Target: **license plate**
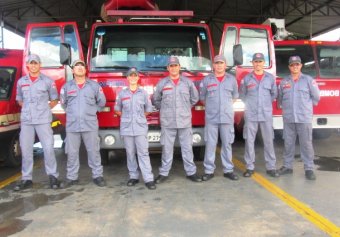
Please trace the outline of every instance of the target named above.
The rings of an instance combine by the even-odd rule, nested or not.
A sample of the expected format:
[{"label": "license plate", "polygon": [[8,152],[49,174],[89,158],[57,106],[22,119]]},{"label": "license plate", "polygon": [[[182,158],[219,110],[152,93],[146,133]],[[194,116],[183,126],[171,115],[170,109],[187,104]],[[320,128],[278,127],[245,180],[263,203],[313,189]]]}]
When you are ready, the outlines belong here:
[{"label": "license plate", "polygon": [[161,136],[160,132],[149,132],[148,135],[148,141],[151,142],[159,142],[160,140],[160,136]]}]

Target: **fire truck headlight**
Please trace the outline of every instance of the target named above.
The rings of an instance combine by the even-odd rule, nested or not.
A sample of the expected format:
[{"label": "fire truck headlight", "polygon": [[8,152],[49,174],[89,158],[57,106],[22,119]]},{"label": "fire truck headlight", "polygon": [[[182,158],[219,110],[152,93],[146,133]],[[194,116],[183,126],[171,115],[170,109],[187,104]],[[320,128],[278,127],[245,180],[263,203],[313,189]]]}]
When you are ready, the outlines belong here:
[{"label": "fire truck headlight", "polygon": [[115,142],[115,137],[112,135],[107,135],[106,137],[105,135],[104,141],[105,145],[110,146],[112,146]]},{"label": "fire truck headlight", "polygon": [[202,140],[202,138],[200,134],[196,133],[194,133],[193,136],[193,143],[196,144],[201,142]]},{"label": "fire truck headlight", "polygon": [[205,109],[206,108],[202,105],[198,105],[194,107],[196,111],[201,111]]},{"label": "fire truck headlight", "polygon": [[242,100],[238,99],[233,103],[233,107],[234,111],[244,111],[245,107],[245,105]]}]

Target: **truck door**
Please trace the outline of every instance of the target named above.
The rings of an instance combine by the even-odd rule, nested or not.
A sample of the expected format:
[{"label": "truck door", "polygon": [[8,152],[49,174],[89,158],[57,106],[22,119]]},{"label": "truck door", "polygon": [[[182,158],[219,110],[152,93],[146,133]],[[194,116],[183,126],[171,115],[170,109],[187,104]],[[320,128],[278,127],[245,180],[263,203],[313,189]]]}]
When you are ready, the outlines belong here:
[{"label": "truck door", "polygon": [[[229,69],[229,73],[233,74],[236,77],[238,84],[246,74],[253,70],[251,61],[254,53],[263,53],[265,57],[265,70],[275,75],[276,68],[274,52],[274,48],[270,26],[264,25],[239,24],[225,24],[221,41],[219,53],[225,55]],[[244,103],[239,99],[234,103],[235,119],[236,128],[238,132],[241,132],[243,124],[243,119]],[[235,65],[233,54],[234,45],[241,45],[242,49],[243,63],[240,65]]]},{"label": "truck door", "polygon": [[[66,43],[70,45],[71,51],[71,60],[84,59],[81,43],[76,23],[74,22],[57,22],[55,23],[36,23],[27,25],[25,41],[24,58],[25,60],[29,54],[36,54],[40,56],[42,63],[41,72],[46,75],[50,76],[55,81],[58,91],[60,91],[62,85],[67,81],[72,79],[72,74],[70,66],[60,64],[60,47],[61,43]],[[59,116],[64,113],[59,103],[53,110],[54,115],[57,115],[58,119],[62,121],[62,124],[65,120],[65,116]],[[26,63],[24,59],[23,68],[23,74],[27,73]]]}]

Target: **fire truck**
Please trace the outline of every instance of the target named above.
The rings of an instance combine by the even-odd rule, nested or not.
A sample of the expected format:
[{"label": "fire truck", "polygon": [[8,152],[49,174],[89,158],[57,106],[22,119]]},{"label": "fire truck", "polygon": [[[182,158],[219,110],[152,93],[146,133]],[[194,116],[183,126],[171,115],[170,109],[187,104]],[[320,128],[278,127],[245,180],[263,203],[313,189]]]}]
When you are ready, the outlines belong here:
[{"label": "fire truck", "polygon": [[[274,42],[275,48],[277,75],[278,84],[283,77],[289,75],[288,62],[289,57],[293,55],[299,55],[301,58],[303,63],[302,72],[311,76],[316,80],[320,89],[320,94],[321,98],[319,104],[314,108],[313,125],[313,138],[325,138],[329,137],[334,129],[340,129],[340,42],[315,41],[303,40],[283,40]],[[274,129],[281,130],[283,126],[281,113],[282,111],[278,109],[274,109]]]},{"label": "fire truck", "polygon": [[0,49],[0,141],[1,145],[0,152],[0,161],[9,166],[16,166],[21,164],[21,152],[19,144],[20,113],[20,108],[15,101],[16,83],[21,76],[21,72],[23,52],[22,50],[16,50]]},{"label": "fire truck", "polygon": [[[88,78],[98,82],[102,87],[107,100],[106,106],[102,112],[98,113],[100,145],[103,161],[107,157],[110,150],[124,148],[123,143],[119,134],[119,118],[114,113],[113,109],[117,93],[127,85],[125,73],[132,66],[137,67],[140,72],[140,85],[152,96],[155,87],[159,80],[167,76],[167,60],[172,54],[180,59],[182,74],[192,80],[198,88],[199,84],[203,77],[212,72],[212,59],[214,55],[214,49],[208,25],[204,23],[194,23],[187,20],[193,17],[193,11],[158,11],[156,6],[150,0],[120,1],[111,0],[106,2],[102,8],[103,18],[108,22],[96,22],[92,26],[87,53]],[[69,65],[74,59],[84,59],[77,26],[74,22],[58,22],[56,23],[42,23],[28,24],[26,32],[26,44],[24,56],[35,53],[41,57],[43,64],[42,72],[55,79],[58,89],[68,80],[73,80]],[[275,59],[270,27],[263,25],[250,25],[226,24],[224,30],[221,45],[222,50],[231,66],[229,71],[239,78],[243,76],[251,70],[250,65],[251,57],[258,47],[266,49],[267,65],[268,70],[275,73]],[[195,158],[202,159],[204,155],[204,106],[198,102],[192,110],[193,142]],[[149,126],[148,140],[151,149],[160,147],[160,129],[159,114],[156,110],[147,117]],[[239,101],[235,103],[236,117],[235,121],[238,129],[242,127],[242,119],[243,103]],[[59,116],[60,121],[64,121],[64,111],[58,106],[52,111]],[[243,64],[237,67],[231,65]]]}]

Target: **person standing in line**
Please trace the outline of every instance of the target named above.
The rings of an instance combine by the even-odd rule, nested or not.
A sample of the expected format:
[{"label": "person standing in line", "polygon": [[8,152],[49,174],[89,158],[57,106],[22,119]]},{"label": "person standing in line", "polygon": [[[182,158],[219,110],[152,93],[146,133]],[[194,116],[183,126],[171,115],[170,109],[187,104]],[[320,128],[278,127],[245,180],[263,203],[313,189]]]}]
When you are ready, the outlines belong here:
[{"label": "person standing in line", "polygon": [[284,163],[279,171],[281,175],[289,174],[293,173],[293,164],[295,152],[295,147],[296,137],[298,136],[299,140],[301,157],[304,163],[305,177],[309,180],[315,180],[316,177],[313,171],[314,169],[314,151],[312,141],[312,128],[313,106],[317,105],[320,99],[320,92],[316,81],[311,77],[302,73],[301,71],[302,65],[300,56],[291,56],[289,59],[289,65],[290,75],[286,77],[280,82],[278,90],[278,105],[282,110],[284,126],[283,130],[284,148]]},{"label": "person standing in line", "polygon": [[[146,187],[151,190],[156,189],[149,156],[147,135],[148,131],[148,126],[146,116],[152,112],[152,104],[146,91],[138,87],[139,74],[136,68],[131,67],[126,74],[129,86],[118,93],[114,109],[116,114],[121,117],[120,122],[120,134],[123,138],[127,156],[127,165],[130,178],[127,183],[127,186],[135,186],[139,181],[139,177],[138,164],[142,174]],[[138,162],[136,158],[136,153],[138,158]]]},{"label": "person standing in line", "polygon": [[234,76],[226,73],[227,64],[225,57],[222,55],[218,55],[214,57],[214,65],[213,63],[214,72],[204,78],[200,84],[200,100],[205,106],[205,153],[204,162],[205,174],[201,177],[204,182],[214,177],[216,149],[219,132],[222,143],[221,157],[223,169],[224,177],[234,180],[238,180],[238,176],[233,172],[234,166],[232,160],[232,147],[231,145],[234,141],[235,136],[234,127],[234,120],[233,101],[238,98],[238,89],[237,82]]},{"label": "person standing in line", "polygon": [[255,154],[254,145],[258,129],[260,127],[262,136],[264,148],[264,155],[266,170],[267,174],[272,177],[279,177],[279,174],[276,168],[276,158],[273,141],[274,137],[272,110],[272,102],[277,98],[277,89],[275,77],[269,73],[264,71],[265,59],[263,53],[255,53],[252,58],[252,62],[254,70],[248,74],[242,79],[240,87],[240,97],[245,103],[245,111],[244,116],[245,124],[243,130],[243,136],[245,140],[245,152],[244,157],[246,164],[246,170],[243,175],[245,177],[251,177],[254,172]]},{"label": "person standing in line", "polygon": [[162,79],[157,85],[153,97],[153,103],[157,109],[160,109],[161,138],[162,150],[162,164],[159,170],[159,174],[155,181],[157,183],[162,183],[167,179],[172,165],[173,159],[174,142],[177,134],[178,134],[185,171],[188,179],[194,182],[200,182],[203,180],[196,173],[196,166],[193,160],[192,137],[192,116],[191,109],[199,100],[198,92],[193,82],[180,74],[180,63],[178,58],[174,56],[170,56],[168,62],[167,68],[169,72],[169,76]]},{"label": "person standing in line", "polygon": [[93,181],[97,186],[102,187],[106,185],[103,175],[103,168],[101,164],[100,150],[98,132],[98,125],[97,112],[99,111],[105,106],[106,100],[105,96],[101,87],[97,82],[90,80],[86,77],[86,66],[84,61],[80,60],[75,60],[72,64],[72,69],[74,80],[69,81],[61,88],[60,97],[61,104],[65,110],[66,114],[66,144],[65,151],[68,157],[67,162],[67,175],[65,185],[67,187],[74,185],[78,183],[79,161],[79,150],[82,139],[84,141],[88,156],[88,164],[92,171],[92,175]]},{"label": "person standing in line", "polygon": [[39,56],[35,54],[28,55],[27,61],[28,75],[21,77],[17,84],[17,92],[16,99],[21,108],[21,121],[20,144],[22,155],[22,180],[15,186],[14,191],[17,191],[32,188],[33,184],[32,180],[33,166],[33,146],[35,139],[35,135],[37,134],[42,146],[44,153],[44,158],[45,170],[49,178],[50,186],[52,189],[56,189],[60,187],[60,182],[58,179],[59,174],[57,170],[57,164],[54,149],[54,141],[53,132],[51,127],[52,117],[51,109],[58,103],[58,94],[55,83],[53,80],[40,72],[41,66],[41,61]]}]

